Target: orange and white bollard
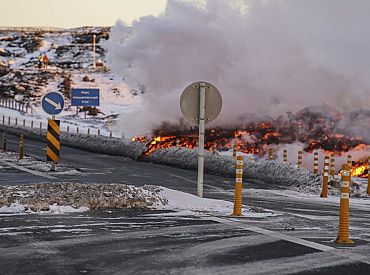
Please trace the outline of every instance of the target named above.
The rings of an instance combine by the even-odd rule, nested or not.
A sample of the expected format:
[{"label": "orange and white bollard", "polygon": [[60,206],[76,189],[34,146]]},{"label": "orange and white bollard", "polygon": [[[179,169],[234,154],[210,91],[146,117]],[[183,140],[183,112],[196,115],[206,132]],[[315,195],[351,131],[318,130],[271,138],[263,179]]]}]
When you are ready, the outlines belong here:
[{"label": "orange and white bollard", "polygon": [[176,147],[180,147],[180,139],[177,138],[176,141]]},{"label": "orange and white bollard", "polygon": [[215,155],[217,154],[217,144],[218,143],[214,142],[212,148],[212,154]]},{"label": "orange and white bollard", "polygon": [[316,176],[318,173],[318,152],[314,152],[314,157],[313,168],[313,172]]},{"label": "orange and white bollard", "polygon": [[300,150],[298,152],[298,157],[297,166],[300,168],[302,165],[303,152]]},{"label": "orange and white bollard", "polygon": [[19,146],[19,153],[18,160],[20,160],[24,158],[24,135],[22,134],[20,135]]},{"label": "orange and white bollard", "polygon": [[335,172],[335,158],[334,154],[331,154],[330,159],[330,175],[334,180]]},{"label": "orange and white bollard", "polygon": [[269,160],[273,160],[274,158],[274,152],[272,148],[270,148],[269,151]]},{"label": "orange and white bollard", "polygon": [[234,143],[233,146],[233,157],[236,157],[237,152],[236,147],[236,143]]},{"label": "orange and white bollard", "polygon": [[329,168],[329,156],[325,156],[324,161],[323,175],[322,184],[322,191],[320,195],[320,197],[327,198],[328,194],[328,186]]},{"label": "orange and white bollard", "polygon": [[349,165],[350,177],[350,182],[351,184],[352,169],[352,155],[348,155],[347,158],[347,164]]},{"label": "orange and white bollard", "polygon": [[284,163],[288,162],[288,151],[285,149],[284,148],[283,155],[283,162],[286,162]]},{"label": "orange and white bollard", "polygon": [[350,240],[349,227],[349,208],[350,174],[350,167],[347,162],[347,164],[342,164],[341,175],[341,189],[340,206],[340,210],[339,229],[338,236],[336,240],[336,243],[343,244],[353,244],[353,240]]},{"label": "orange and white bollard", "polygon": [[234,205],[233,216],[241,216],[242,200],[242,184],[243,164],[243,157],[241,156],[237,156],[236,163],[236,171],[235,188],[234,201]]},{"label": "orange and white bollard", "polygon": [[367,193],[370,197],[370,172],[369,174],[370,168],[370,156],[368,159],[368,184],[367,189]]}]

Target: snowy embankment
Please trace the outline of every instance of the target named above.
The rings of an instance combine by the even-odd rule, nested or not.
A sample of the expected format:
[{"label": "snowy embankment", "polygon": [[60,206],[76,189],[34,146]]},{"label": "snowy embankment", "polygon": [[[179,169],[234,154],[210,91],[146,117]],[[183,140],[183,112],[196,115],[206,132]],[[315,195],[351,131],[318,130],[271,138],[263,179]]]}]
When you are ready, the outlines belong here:
[{"label": "snowy embankment", "polygon": [[158,205],[164,205],[168,203],[167,199],[156,193],[145,189],[124,184],[90,184],[68,183],[41,183],[43,184],[29,185],[7,186],[0,186],[0,213],[35,212],[46,211],[51,213],[56,212],[72,212],[85,211],[91,209],[137,208],[145,208]]}]

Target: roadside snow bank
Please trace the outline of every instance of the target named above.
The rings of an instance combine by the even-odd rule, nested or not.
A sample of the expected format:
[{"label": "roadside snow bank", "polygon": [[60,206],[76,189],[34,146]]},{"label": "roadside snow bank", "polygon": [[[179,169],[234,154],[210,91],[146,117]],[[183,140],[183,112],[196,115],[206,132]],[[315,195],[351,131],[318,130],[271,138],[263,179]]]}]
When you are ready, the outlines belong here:
[{"label": "roadside snow bank", "polygon": [[[174,210],[179,211],[174,215],[178,216],[179,214],[186,215],[194,215],[194,213],[207,214],[229,216],[233,213],[233,202],[226,201],[215,199],[203,198],[187,193],[163,187],[147,185],[144,188],[152,191],[159,194],[164,197],[168,200],[167,204],[156,207],[156,209]],[[243,216],[250,217],[255,217],[257,218],[278,215],[270,210],[263,209],[258,207],[251,207],[243,205],[242,212]],[[166,213],[164,214],[158,214],[167,216],[171,214]]]},{"label": "roadside snow bank", "polygon": [[[252,158],[245,157],[243,172],[245,178],[262,180],[271,184],[287,186],[305,184],[309,183],[319,185],[321,178],[304,168],[299,168],[295,165],[280,162],[273,160],[255,160]],[[150,161],[155,163],[164,164],[189,169],[197,169],[197,150],[178,147],[173,147],[168,149],[159,149],[154,152],[145,158],[146,161]],[[231,156],[215,155],[207,151],[205,153],[205,170],[211,173],[228,176],[235,176],[235,168],[236,160]]]},{"label": "roadside snow bank", "polygon": [[[134,158],[138,158],[142,153],[145,147],[145,144],[138,142],[133,142],[127,139],[93,135],[80,134],[61,132],[61,144],[67,146],[81,149],[92,152],[112,155],[123,156]],[[6,129],[10,135],[11,134],[17,135],[24,134],[25,138],[42,141],[46,141],[46,133],[47,133],[45,129],[39,130],[41,129],[27,127],[17,126],[5,126],[1,125],[0,129]]]},{"label": "roadside snow bank", "polygon": [[35,212],[46,211],[53,213],[84,211],[91,209],[133,208],[144,208],[159,205],[164,205],[168,203],[167,199],[156,193],[140,188],[123,184],[89,184],[67,183],[41,183],[43,184],[29,185],[7,186],[0,186],[0,213],[29,212]]},{"label": "roadside snow bank", "polygon": [[[352,177],[351,181],[350,190],[350,197],[357,198],[370,198],[367,194],[367,179],[360,178],[356,177]],[[293,186],[292,190],[295,191],[306,194],[321,194],[322,186],[321,184],[318,185],[311,182],[307,182],[307,184]],[[340,196],[340,182],[341,180],[340,176],[336,176],[328,182],[328,196]]]}]

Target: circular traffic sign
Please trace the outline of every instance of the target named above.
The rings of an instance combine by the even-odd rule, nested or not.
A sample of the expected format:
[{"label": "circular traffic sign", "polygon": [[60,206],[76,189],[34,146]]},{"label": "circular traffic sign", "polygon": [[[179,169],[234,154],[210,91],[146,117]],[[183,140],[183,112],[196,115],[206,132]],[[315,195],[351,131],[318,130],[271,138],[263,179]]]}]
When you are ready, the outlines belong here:
[{"label": "circular traffic sign", "polygon": [[45,94],[42,99],[42,107],[44,111],[48,114],[52,115],[56,115],[62,112],[62,111],[64,107],[64,98],[62,93],[58,92],[50,92],[46,94]]},{"label": "circular traffic sign", "polygon": [[183,114],[190,121],[198,123],[199,119],[200,99],[200,89],[201,83],[205,83],[205,123],[209,123],[216,119],[219,114],[221,110],[222,104],[222,98],[220,93],[216,87],[211,84],[207,82],[195,82],[186,87],[181,96],[180,101],[180,107]]}]

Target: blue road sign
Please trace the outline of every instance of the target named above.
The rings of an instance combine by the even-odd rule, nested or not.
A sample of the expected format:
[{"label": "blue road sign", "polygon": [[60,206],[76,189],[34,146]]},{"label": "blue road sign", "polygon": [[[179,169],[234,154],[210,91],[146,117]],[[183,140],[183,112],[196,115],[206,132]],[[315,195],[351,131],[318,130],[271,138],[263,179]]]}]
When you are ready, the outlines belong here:
[{"label": "blue road sign", "polygon": [[100,100],[99,89],[91,89],[75,88],[77,89],[72,89],[71,94],[71,105],[74,106],[84,106],[88,107],[99,106],[100,104]]},{"label": "blue road sign", "polygon": [[56,115],[62,112],[62,111],[64,107],[64,98],[62,94],[58,92],[49,92],[51,93],[47,93],[42,99],[42,107],[44,111],[48,114],[52,115]]}]

